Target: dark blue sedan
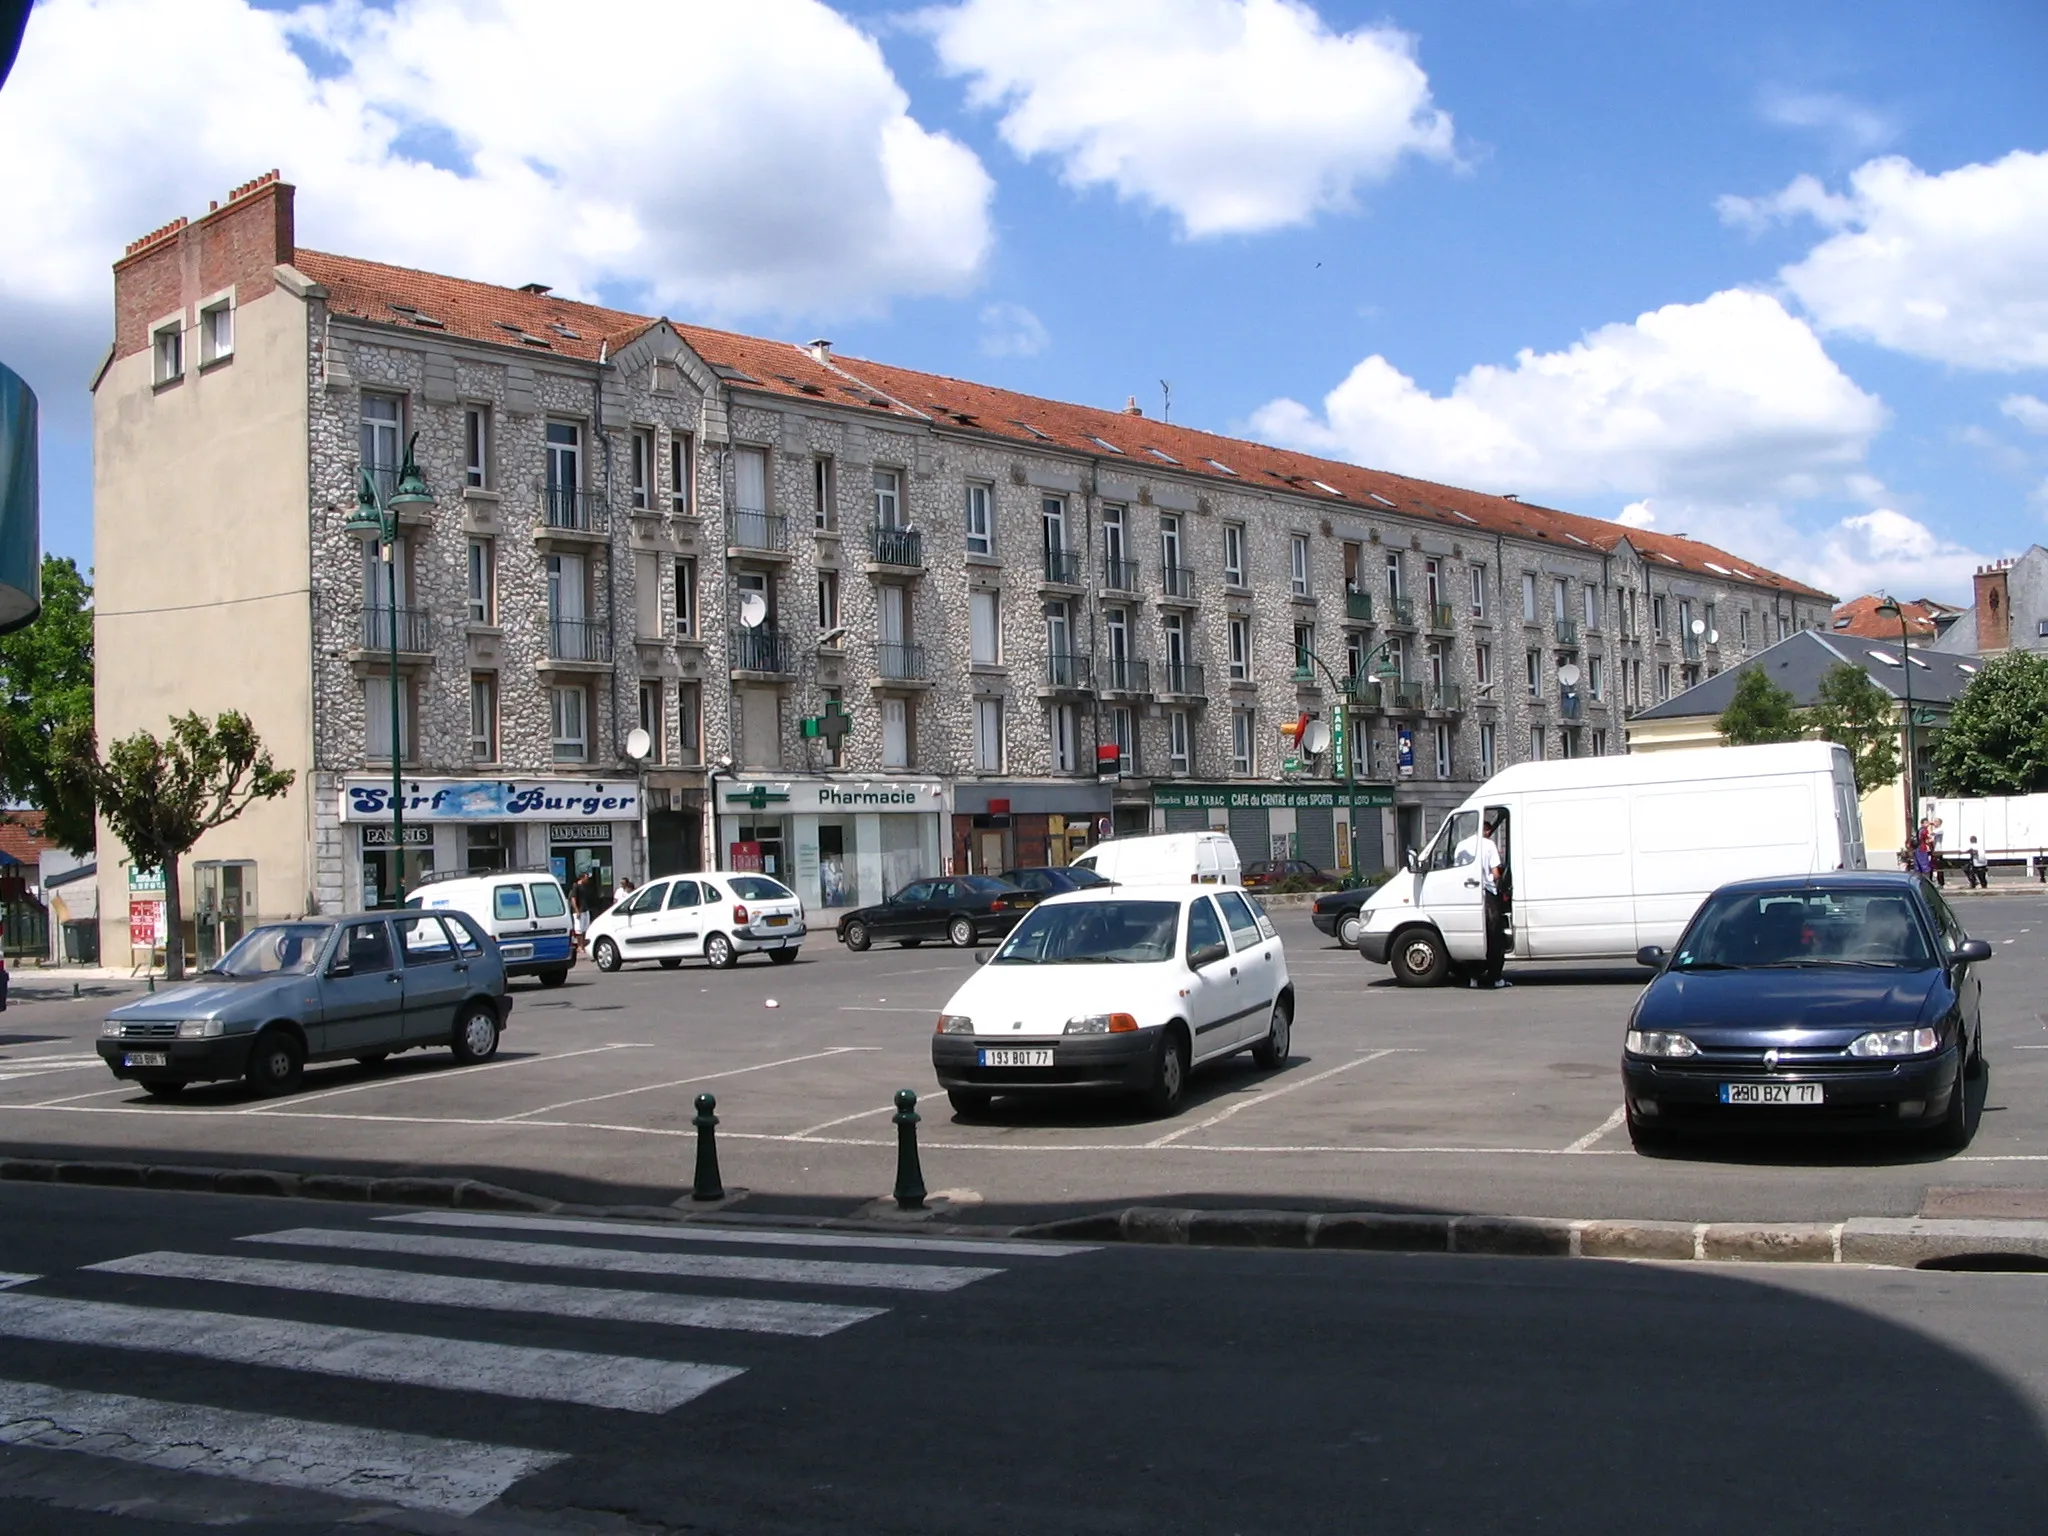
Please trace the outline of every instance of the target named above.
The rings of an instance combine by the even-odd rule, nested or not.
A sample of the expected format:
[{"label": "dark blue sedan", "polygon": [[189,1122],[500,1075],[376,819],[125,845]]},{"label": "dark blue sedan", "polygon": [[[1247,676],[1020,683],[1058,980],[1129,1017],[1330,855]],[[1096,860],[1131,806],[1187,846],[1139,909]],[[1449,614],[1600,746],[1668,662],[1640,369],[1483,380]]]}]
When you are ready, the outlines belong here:
[{"label": "dark blue sedan", "polygon": [[1638,958],[1659,972],[1637,1002],[1626,1035],[1622,1070],[1628,1130],[1639,1149],[1686,1130],[1733,1125],[1853,1125],[1915,1129],[1943,1148],[1962,1148],[1971,1139],[1965,1080],[1983,1068],[1978,964],[1991,957],[1989,944],[1969,938],[1935,886],[1914,873],[1846,872],[1730,883],[1709,896],[1670,953],[1647,947]]}]

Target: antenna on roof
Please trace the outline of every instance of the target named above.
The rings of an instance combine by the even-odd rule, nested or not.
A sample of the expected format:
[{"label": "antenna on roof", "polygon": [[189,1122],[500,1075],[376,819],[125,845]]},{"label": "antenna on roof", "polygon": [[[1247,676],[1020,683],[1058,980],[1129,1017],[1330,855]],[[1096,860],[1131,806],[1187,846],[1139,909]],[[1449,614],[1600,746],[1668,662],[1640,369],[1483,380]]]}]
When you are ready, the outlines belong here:
[{"label": "antenna on roof", "polygon": [[1170,424],[1171,387],[1169,381],[1163,379],[1159,381],[1162,392],[1162,421]]}]

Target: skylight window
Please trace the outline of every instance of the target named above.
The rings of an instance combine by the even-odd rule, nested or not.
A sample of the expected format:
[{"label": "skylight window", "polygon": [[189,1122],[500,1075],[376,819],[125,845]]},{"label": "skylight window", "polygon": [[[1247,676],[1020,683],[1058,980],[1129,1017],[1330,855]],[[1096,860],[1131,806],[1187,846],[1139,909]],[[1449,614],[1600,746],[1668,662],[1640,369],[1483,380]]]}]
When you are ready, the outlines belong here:
[{"label": "skylight window", "polygon": [[1344,493],[1320,479],[1309,482],[1322,491],[1334,496],[1342,497]]},{"label": "skylight window", "polygon": [[1050,435],[1027,422],[1013,419],[1012,424],[1022,429],[1038,440],[1049,442],[1053,440]]},{"label": "skylight window", "polygon": [[1145,451],[1161,461],[1171,464],[1178,464],[1180,461],[1160,448],[1148,446]]},{"label": "skylight window", "polygon": [[[1371,499],[1389,508],[1397,508],[1397,503],[1376,492],[1370,492]],[[1467,521],[1476,521],[1471,519]]]},{"label": "skylight window", "polygon": [[1208,458],[1203,461],[1219,472],[1233,477],[1237,477],[1237,472],[1222,462],[1213,458]]},{"label": "skylight window", "polygon": [[562,337],[569,339],[581,339],[580,334],[559,320],[550,323],[550,328]]},{"label": "skylight window", "polygon": [[1852,622],[1851,617],[1846,616],[1835,619],[1833,626],[1835,630],[1845,630],[1849,628]]},{"label": "skylight window", "polygon": [[1680,563],[1673,557],[1666,553],[1659,551],[1656,556],[1670,565],[1676,566]]},{"label": "skylight window", "polygon": [[1731,570],[1712,561],[1708,561],[1704,563],[1707,569],[1723,576],[1730,576],[1734,574]]},{"label": "skylight window", "polygon": [[1735,568],[1734,574],[1742,579],[1754,582],[1757,578],[1753,574],[1739,568]]},{"label": "skylight window", "polygon": [[1564,536],[1576,544],[1590,548],[1591,544],[1586,540],[1573,533],[1566,531]]},{"label": "skylight window", "polygon": [[1123,456],[1123,450],[1107,440],[1092,434],[1084,434],[1085,439],[1106,451]]},{"label": "skylight window", "polygon": [[1456,509],[1451,509],[1451,515],[1467,523],[1475,526],[1479,526],[1478,520]]},{"label": "skylight window", "polygon": [[445,328],[444,322],[421,311],[412,304],[390,303],[388,307],[416,325],[431,328]]},{"label": "skylight window", "polygon": [[1968,674],[1975,675],[1979,669],[1975,666],[1968,663],[1959,663],[1959,669]]},{"label": "skylight window", "polygon": [[1868,656],[1881,663],[1896,668],[1902,666],[1899,660],[1895,655],[1872,648],[1867,651]]}]

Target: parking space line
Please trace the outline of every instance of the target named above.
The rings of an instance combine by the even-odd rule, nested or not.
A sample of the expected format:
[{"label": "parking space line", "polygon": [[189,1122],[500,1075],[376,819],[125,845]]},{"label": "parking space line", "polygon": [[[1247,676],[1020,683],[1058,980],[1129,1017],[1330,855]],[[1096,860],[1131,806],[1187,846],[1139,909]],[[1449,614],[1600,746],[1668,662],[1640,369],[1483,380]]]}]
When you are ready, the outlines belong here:
[{"label": "parking space line", "polygon": [[277,1115],[290,1113],[295,1106],[379,1088],[391,1088],[424,1081],[444,1081],[455,1076],[465,1076],[627,1049],[653,1049],[652,1043],[624,1042],[552,1054],[489,1062],[475,1066],[414,1073],[410,1075],[318,1091],[295,1098],[287,1104],[260,1103],[233,1112],[245,1115]]},{"label": "parking space line", "polygon": [[1626,1106],[1617,1106],[1607,1119],[1596,1129],[1579,1138],[1563,1150],[1568,1153],[1583,1153],[1592,1149],[1594,1145],[1622,1124],[1626,1114]]},{"label": "parking space line", "polygon": [[1217,1125],[1245,1109],[1259,1105],[1298,1089],[1396,1053],[1396,1048],[1387,1048],[1365,1054],[1322,1072],[1279,1085],[1236,1103],[1216,1114],[1144,1144],[1148,1149],[1171,1145],[1184,1137]]},{"label": "parking space line", "polygon": [[812,1053],[734,1069],[644,1085],[603,1094],[581,1097],[508,1116],[492,1123],[520,1123],[532,1116],[547,1114],[560,1109],[663,1089],[679,1087],[752,1073],[781,1066],[828,1058],[839,1054],[880,1051],[881,1047],[859,1046],[839,1046]]},{"label": "parking space line", "polygon": [[867,1006],[861,1005],[842,1005],[838,1011],[876,1012],[887,1013],[907,1013],[931,1015],[937,1012],[942,1004],[928,1007]]},{"label": "parking space line", "polygon": [[791,1133],[785,1138],[792,1141],[801,1140],[821,1131],[856,1120],[878,1114],[893,1112],[894,1106],[890,1103],[843,1116],[797,1132]]},{"label": "parking space line", "polygon": [[83,1094],[71,1095],[45,1101],[36,1101],[30,1104],[0,1106],[18,1108],[40,1108],[64,1106],[99,1097],[129,1094],[139,1090],[140,1085],[129,1080],[114,1088],[98,1090]]}]

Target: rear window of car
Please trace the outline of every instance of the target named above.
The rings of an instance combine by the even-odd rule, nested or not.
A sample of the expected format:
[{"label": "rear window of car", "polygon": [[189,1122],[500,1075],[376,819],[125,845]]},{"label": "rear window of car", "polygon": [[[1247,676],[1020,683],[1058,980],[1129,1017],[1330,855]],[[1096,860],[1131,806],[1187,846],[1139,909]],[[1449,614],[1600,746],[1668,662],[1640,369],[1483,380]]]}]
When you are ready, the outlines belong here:
[{"label": "rear window of car", "polygon": [[529,914],[525,891],[523,887],[516,885],[495,886],[493,893],[493,914],[499,921],[525,919]]},{"label": "rear window of car", "polygon": [[565,913],[566,905],[560,887],[552,882],[537,882],[531,887],[533,899],[534,915],[540,918],[559,917]]},{"label": "rear window of car", "polygon": [[1257,918],[1246,898],[1234,891],[1223,891],[1217,898],[1227,924],[1231,931],[1235,949],[1242,951],[1263,942],[1264,936]]},{"label": "rear window of car", "polygon": [[730,878],[728,882],[734,894],[742,900],[763,901],[794,899],[794,893],[777,881],[758,875],[737,875]]},{"label": "rear window of car", "polygon": [[453,959],[453,946],[447,931],[437,916],[423,916],[399,921],[401,941],[409,964],[420,964]]},{"label": "rear window of car", "polygon": [[963,891],[981,895],[1000,895],[1014,888],[1009,881],[989,876],[966,876],[958,879],[957,884]]}]

